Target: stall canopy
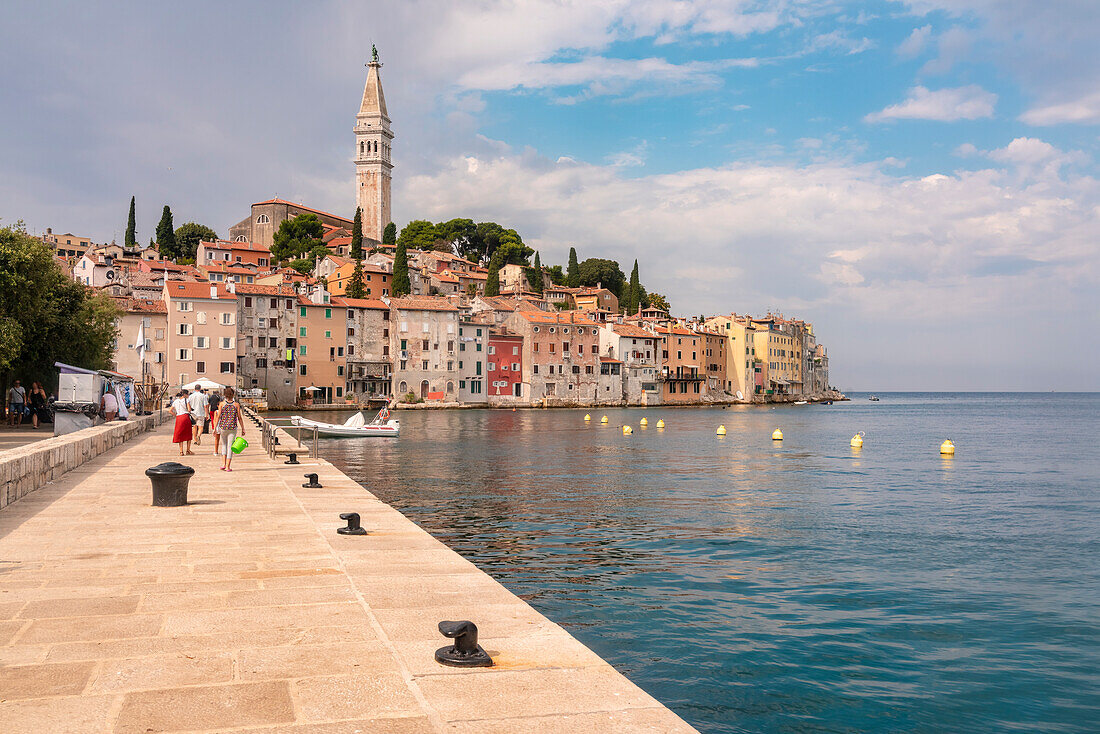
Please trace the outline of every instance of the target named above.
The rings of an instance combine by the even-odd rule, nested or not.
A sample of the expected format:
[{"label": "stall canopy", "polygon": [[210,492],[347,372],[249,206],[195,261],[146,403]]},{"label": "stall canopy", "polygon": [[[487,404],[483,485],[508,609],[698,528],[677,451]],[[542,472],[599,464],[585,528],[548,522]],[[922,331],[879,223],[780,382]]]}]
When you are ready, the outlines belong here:
[{"label": "stall canopy", "polygon": [[194,390],[200,387],[207,390],[219,390],[224,388],[225,386],[208,379],[202,378],[186,384],[182,385],[182,389]]}]

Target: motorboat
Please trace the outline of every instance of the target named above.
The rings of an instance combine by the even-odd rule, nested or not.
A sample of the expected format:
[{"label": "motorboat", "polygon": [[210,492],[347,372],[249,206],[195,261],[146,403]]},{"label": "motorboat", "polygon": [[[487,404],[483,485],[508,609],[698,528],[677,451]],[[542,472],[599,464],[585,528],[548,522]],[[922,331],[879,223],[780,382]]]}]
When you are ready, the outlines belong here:
[{"label": "motorboat", "polygon": [[391,418],[387,408],[382,408],[372,421],[368,422],[362,412],[358,412],[351,416],[342,424],[336,424],[317,421],[296,415],[291,417],[291,425],[303,428],[316,428],[319,436],[358,437],[378,436],[387,437],[397,437],[399,433],[399,420]]},{"label": "motorboat", "polygon": [[869,398],[870,401],[876,402],[880,401],[880,398],[876,395],[871,395]]},{"label": "motorboat", "polygon": [[795,400],[794,405],[804,405],[808,404],[808,401],[804,400],[800,400],[802,401],[796,401]]}]

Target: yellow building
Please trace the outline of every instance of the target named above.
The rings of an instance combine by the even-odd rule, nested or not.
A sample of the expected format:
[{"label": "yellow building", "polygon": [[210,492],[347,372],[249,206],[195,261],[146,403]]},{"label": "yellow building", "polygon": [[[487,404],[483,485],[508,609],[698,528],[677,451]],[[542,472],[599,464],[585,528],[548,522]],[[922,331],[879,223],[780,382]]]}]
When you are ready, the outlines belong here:
[{"label": "yellow building", "polygon": [[732,394],[741,393],[743,400],[749,400],[756,391],[754,387],[754,361],[756,356],[754,334],[750,319],[732,313],[730,316],[718,316],[705,321],[704,326],[707,330],[726,337],[727,341],[725,370],[726,390]]},{"label": "yellow building", "polygon": [[757,391],[767,395],[801,394],[803,390],[803,325],[799,322],[792,322],[776,316],[762,319],[752,319],[750,323],[756,356],[762,363],[762,379],[755,380]]}]

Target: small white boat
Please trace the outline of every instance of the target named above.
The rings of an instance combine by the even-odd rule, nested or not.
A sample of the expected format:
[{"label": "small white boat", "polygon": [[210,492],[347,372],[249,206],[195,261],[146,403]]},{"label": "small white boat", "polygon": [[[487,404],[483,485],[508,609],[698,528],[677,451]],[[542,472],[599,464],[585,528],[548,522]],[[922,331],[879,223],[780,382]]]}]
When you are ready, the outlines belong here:
[{"label": "small white boat", "polygon": [[361,411],[357,412],[342,424],[335,424],[312,420],[299,416],[291,416],[292,425],[307,428],[317,428],[319,435],[324,436],[357,437],[378,436],[389,437],[397,437],[399,433],[399,420],[389,418],[389,410],[384,407],[372,421],[367,422]]},{"label": "small white boat", "polygon": [[802,400],[803,401],[798,401],[794,402],[794,405],[804,405],[808,404],[808,401]]}]

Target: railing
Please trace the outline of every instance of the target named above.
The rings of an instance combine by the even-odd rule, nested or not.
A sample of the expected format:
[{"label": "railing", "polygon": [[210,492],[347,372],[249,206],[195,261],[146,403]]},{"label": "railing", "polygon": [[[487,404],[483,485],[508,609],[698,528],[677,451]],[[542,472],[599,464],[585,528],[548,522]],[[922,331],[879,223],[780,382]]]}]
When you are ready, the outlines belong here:
[{"label": "railing", "polygon": [[[319,433],[316,426],[306,426],[294,425],[291,418],[260,418],[256,416],[261,422],[261,446],[271,459],[275,459],[279,446],[277,432],[280,428],[289,435],[292,429],[296,432],[297,449],[305,448],[311,458],[319,458],[319,448],[318,441]],[[302,442],[303,433],[312,434],[312,441],[308,447]]]}]

